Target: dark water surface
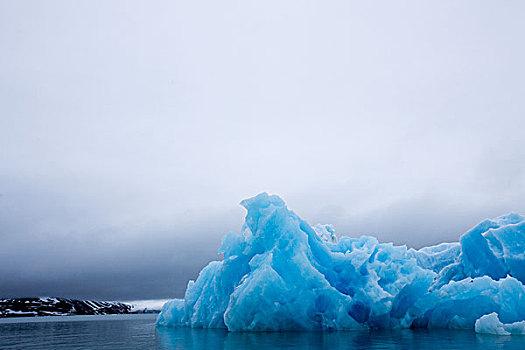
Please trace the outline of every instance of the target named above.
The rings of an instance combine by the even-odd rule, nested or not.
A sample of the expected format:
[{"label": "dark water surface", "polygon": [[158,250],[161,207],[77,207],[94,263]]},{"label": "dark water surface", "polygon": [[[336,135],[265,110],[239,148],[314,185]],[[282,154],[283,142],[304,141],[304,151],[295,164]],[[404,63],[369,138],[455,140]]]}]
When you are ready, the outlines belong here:
[{"label": "dark water surface", "polygon": [[525,350],[525,336],[502,336],[480,335],[470,331],[424,330],[375,331],[357,332],[328,332],[232,333],[220,330],[182,329],[155,328],[156,315],[141,315],[75,316],[64,317],[0,319],[0,349],[38,349],[42,350],[61,349],[227,349],[235,350],[244,349],[284,349],[288,348],[315,349],[444,349],[508,349]]}]

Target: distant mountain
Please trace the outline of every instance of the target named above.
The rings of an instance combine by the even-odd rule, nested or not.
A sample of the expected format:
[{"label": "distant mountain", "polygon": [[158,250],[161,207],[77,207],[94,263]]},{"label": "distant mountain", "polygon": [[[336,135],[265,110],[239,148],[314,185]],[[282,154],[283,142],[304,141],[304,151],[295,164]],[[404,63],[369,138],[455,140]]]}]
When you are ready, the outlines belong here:
[{"label": "distant mountain", "polygon": [[127,301],[125,303],[132,306],[131,313],[160,313],[163,306],[170,299],[145,299],[141,300]]},{"label": "distant mountain", "polygon": [[132,305],[119,302],[111,302],[87,300],[79,300],[50,297],[44,298],[29,298],[7,299],[0,299],[0,317],[22,317],[45,316],[82,315],[126,314],[132,313]]}]

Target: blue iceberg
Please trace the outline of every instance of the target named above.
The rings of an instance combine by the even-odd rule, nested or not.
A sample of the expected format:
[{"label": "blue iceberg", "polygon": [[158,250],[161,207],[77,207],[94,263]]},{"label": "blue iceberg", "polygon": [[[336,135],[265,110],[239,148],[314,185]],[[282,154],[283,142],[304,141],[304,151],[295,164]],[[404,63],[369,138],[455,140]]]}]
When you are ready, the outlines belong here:
[{"label": "blue iceberg", "polygon": [[262,193],[241,203],[248,211],[241,234],[230,233],[224,237],[219,252],[224,255],[224,260],[212,262],[201,271],[196,281],[189,281],[184,299],[175,299],[165,304],[157,320],[157,325],[176,327],[225,328],[231,331],[332,330],[343,330],[401,328],[434,328],[487,329],[496,324],[492,316],[488,320],[486,315],[494,313],[501,324],[515,324],[525,319],[525,218],[517,214],[510,214],[482,222],[463,235],[458,243],[445,243],[416,250],[390,243],[380,243],[375,237],[365,236],[358,238],[342,237],[338,240],[331,225],[311,226],[288,208],[279,196]]}]

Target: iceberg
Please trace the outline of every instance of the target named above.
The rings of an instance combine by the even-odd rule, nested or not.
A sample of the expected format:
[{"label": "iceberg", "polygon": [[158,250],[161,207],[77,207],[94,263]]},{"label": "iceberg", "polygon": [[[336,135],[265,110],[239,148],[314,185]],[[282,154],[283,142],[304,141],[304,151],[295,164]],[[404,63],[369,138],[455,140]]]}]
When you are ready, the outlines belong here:
[{"label": "iceberg", "polygon": [[[517,214],[510,214],[482,222],[461,236],[458,243],[445,243],[417,250],[380,242],[376,238],[368,236],[353,238],[344,236],[338,239],[331,225],[310,225],[287,207],[279,196],[262,193],[240,203],[248,210],[241,234],[230,233],[223,238],[219,251],[224,260],[212,262],[203,269],[196,280],[188,283],[184,299],[174,299],[165,304],[157,320],[157,326],[207,328],[225,328],[230,331],[339,330],[406,328],[451,328],[485,330],[496,324],[492,314],[507,325],[525,320],[525,218]],[[508,329],[498,324],[499,329]]]}]

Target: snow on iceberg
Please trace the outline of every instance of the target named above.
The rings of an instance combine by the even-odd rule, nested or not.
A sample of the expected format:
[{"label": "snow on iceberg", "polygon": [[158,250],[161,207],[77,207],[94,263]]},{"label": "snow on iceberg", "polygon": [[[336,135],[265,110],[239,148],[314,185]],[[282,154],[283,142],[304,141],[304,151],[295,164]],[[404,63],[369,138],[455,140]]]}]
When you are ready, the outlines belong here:
[{"label": "snow on iceberg", "polygon": [[157,320],[157,325],[211,328],[226,328],[231,331],[302,330],[337,330],[371,328],[398,328],[421,327],[473,329],[477,320],[488,314],[497,313],[503,322],[510,323],[525,320],[525,218],[516,213],[484,221],[462,236],[459,243],[446,243],[417,250],[378,241],[375,237],[364,236],[357,238],[343,237],[338,240],[331,225],[317,225],[313,227],[288,208],[279,196],[262,193],[240,203],[248,210],[241,235],[232,233],[224,236],[219,253],[224,255],[223,261],[212,262],[201,271],[196,281],[189,281],[184,299],[175,299],[165,304]]},{"label": "snow on iceberg", "polygon": [[525,335],[525,321],[517,322],[509,324],[503,324],[499,319],[497,313],[490,313],[492,314],[485,315],[476,321],[475,326],[475,331],[478,333],[483,333],[499,335],[507,335],[516,334]]}]

